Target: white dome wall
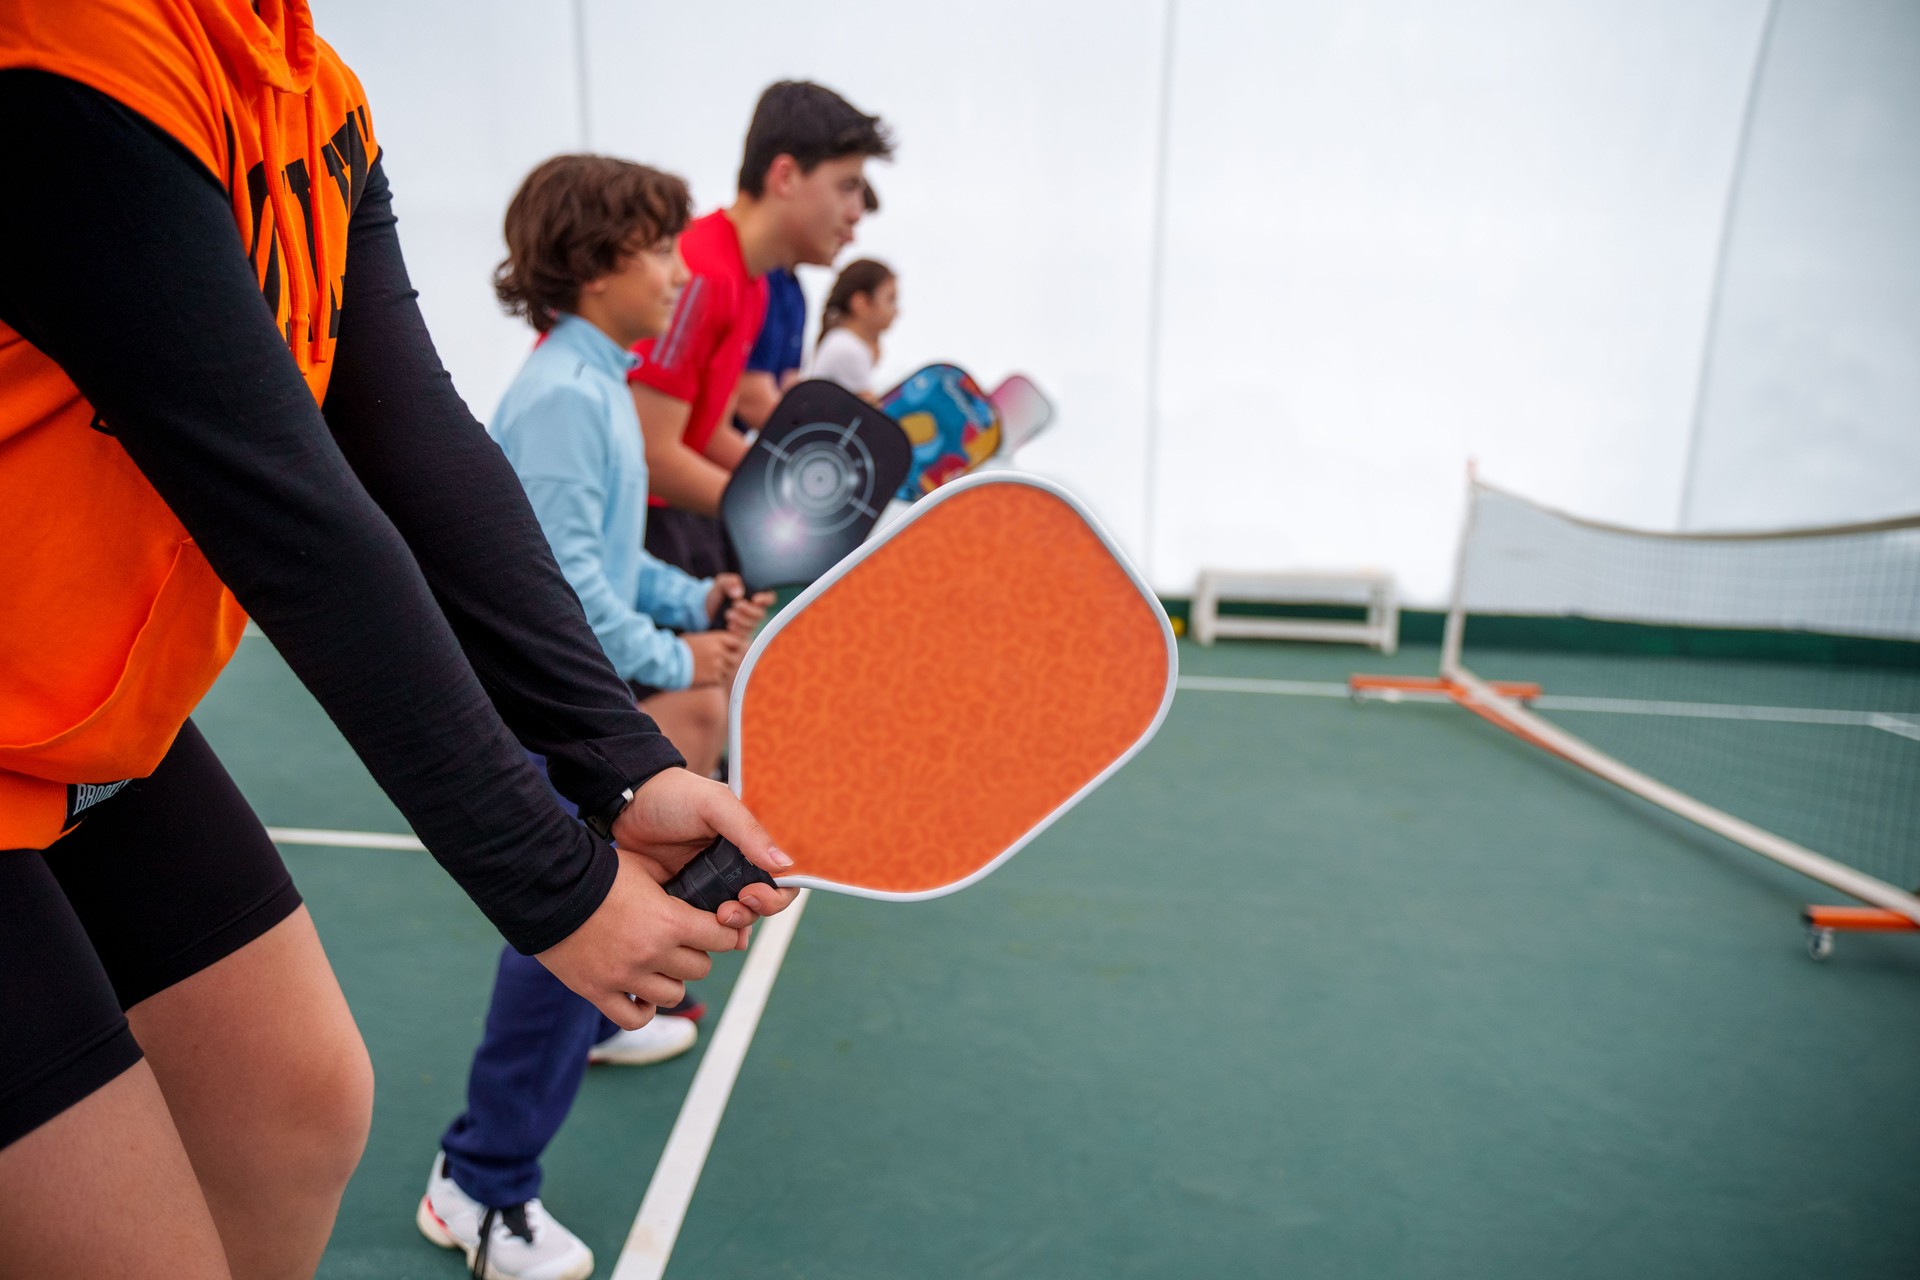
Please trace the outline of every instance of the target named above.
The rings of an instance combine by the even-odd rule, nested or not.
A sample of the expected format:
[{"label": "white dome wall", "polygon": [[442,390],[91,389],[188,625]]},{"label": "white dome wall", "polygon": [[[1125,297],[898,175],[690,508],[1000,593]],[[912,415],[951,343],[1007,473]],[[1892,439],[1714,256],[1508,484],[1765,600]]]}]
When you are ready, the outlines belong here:
[{"label": "white dome wall", "polygon": [[1731,226],[1686,521],[1695,528],[1739,528],[1855,521],[1920,511],[1920,9],[1901,0],[1780,0]]},{"label": "white dome wall", "polygon": [[[1441,11],[1415,0],[1176,5],[1169,49],[1165,0],[985,0],[964,21],[878,0],[670,7],[626,1],[320,0],[317,22],[368,84],[416,282],[443,357],[478,414],[489,413],[527,346],[526,329],[497,314],[488,284],[506,200],[524,172],[548,153],[592,147],[685,173],[703,210],[730,200],[744,128],[757,90],[776,77],[814,77],[896,124],[901,154],[874,174],[885,206],[853,248],[900,270],[904,308],[882,374],[950,358],[987,380],[1028,370],[1055,398],[1062,417],[1024,461],[1081,492],[1170,594],[1190,590],[1198,566],[1387,566],[1418,603],[1444,598],[1468,455],[1501,483],[1607,519],[1672,527],[1682,506],[1728,198],[1768,2],[1467,0]],[[1692,495],[1696,524],[1849,517],[1920,504],[1915,488],[1920,170],[1912,136],[1920,42],[1899,0],[1779,0],[1727,250]],[[816,311],[828,275],[805,275]]]}]

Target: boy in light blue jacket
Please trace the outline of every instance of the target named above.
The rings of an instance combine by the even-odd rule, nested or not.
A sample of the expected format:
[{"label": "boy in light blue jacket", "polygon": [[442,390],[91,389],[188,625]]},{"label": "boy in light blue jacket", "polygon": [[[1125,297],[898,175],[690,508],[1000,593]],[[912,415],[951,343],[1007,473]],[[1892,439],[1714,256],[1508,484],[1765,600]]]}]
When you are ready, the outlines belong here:
[{"label": "boy in light blue jacket", "polygon": [[[682,180],[627,161],[576,155],[553,158],[530,174],[510,204],[505,225],[509,256],[495,274],[498,296],[544,335],[504,397],[488,429],[517,472],[545,535],[613,667],[696,772],[713,772],[724,744],[727,689],[749,633],[772,601],[768,593],[746,598],[737,574],[698,580],[643,550],[649,488],[640,425],[626,379],[633,343],[666,330],[688,273],[676,245],[690,212]],[[448,1129],[415,1218],[435,1244],[463,1249],[477,1274],[548,1279],[589,1275],[593,1262],[587,1246],[545,1212],[539,1200],[540,1156],[569,1111],[588,1061],[658,1062],[690,1048],[698,1034],[692,1017],[662,1014],[636,1031],[623,1031],[551,976],[538,961],[508,949],[502,952],[484,1034],[470,1073],[467,1109]],[[728,601],[725,627],[712,623]]]}]

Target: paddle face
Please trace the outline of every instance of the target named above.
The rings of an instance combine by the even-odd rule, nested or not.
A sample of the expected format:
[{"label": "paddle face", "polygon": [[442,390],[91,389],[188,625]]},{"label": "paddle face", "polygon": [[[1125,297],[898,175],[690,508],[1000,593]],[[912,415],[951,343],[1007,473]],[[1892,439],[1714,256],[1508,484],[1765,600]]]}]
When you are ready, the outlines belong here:
[{"label": "paddle face", "polygon": [[1051,425],[1054,415],[1054,408],[1032,380],[1023,375],[1015,374],[1008,377],[989,394],[989,401],[1001,423],[1001,439],[997,456],[1009,457]]},{"label": "paddle face", "polygon": [[[994,472],[944,488],[823,579],[771,623],[750,652],[736,681],[732,711],[733,786],[796,866],[778,881],[898,900],[934,897],[964,886],[1002,863],[1145,744],[1170,705],[1176,666],[1171,631],[1157,601],[1072,499],[1046,481]],[[715,890],[731,897],[739,881]]]},{"label": "paddle face", "polygon": [[835,384],[817,380],[798,383],[776,406],[753,446],[736,469],[722,497],[721,515],[749,590],[809,584],[864,541],[892,493],[901,485],[911,464],[911,450],[900,428],[883,414]]},{"label": "paddle face", "polygon": [[909,503],[962,476],[996,451],[1000,442],[1000,423],[990,402],[972,378],[958,367],[946,363],[923,367],[880,398],[880,407],[899,424],[913,447],[913,466],[896,495]]}]

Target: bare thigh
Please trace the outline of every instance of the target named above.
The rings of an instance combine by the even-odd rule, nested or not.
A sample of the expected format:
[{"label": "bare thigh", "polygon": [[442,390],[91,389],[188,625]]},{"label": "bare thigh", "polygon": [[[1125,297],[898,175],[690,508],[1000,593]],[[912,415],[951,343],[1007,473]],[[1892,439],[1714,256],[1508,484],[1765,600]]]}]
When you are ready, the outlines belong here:
[{"label": "bare thigh", "polygon": [[341,1194],[363,1150],[371,1112],[373,1080],[367,1052],[305,906],[219,962],[133,1006],[127,1016],[153,1070],[238,1276],[311,1275],[331,1231]]},{"label": "bare thigh", "polygon": [[0,1274],[47,1280],[173,1280],[229,1277],[221,1239],[151,1069],[142,1061],[0,1151]]}]

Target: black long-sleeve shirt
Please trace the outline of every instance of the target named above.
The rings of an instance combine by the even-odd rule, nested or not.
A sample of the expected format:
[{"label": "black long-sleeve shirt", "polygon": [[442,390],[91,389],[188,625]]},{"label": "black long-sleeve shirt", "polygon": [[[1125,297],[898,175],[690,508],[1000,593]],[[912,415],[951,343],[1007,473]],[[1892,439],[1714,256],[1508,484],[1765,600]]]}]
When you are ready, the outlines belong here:
[{"label": "black long-sleeve shirt", "polygon": [[564,939],[598,907],[614,880],[614,853],[558,807],[522,748],[546,755],[554,787],[591,814],[680,758],[611,670],[553,557],[511,468],[459,398],[429,339],[402,259],[384,166],[377,159],[351,222],[335,364],[324,406],[316,405],[260,292],[219,181],[163,131],[99,92],[43,72],[0,71],[0,168],[0,318],[61,365],[433,853],[517,949],[531,954]]}]

